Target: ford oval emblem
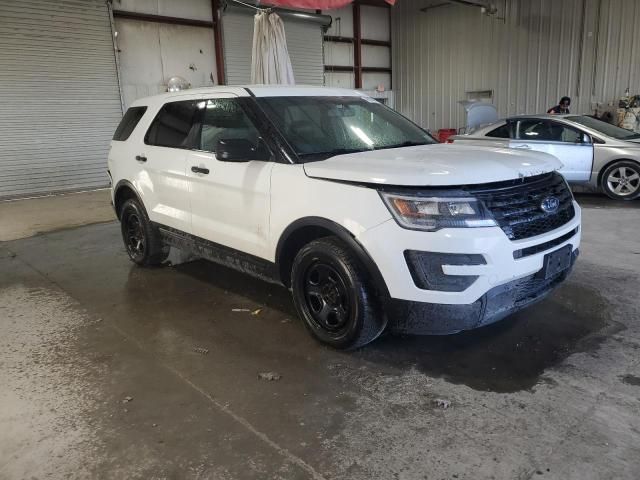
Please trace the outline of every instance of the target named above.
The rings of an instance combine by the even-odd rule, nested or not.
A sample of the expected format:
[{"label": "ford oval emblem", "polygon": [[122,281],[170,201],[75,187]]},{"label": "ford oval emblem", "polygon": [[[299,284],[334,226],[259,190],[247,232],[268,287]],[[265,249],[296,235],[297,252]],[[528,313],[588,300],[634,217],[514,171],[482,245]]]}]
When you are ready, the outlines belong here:
[{"label": "ford oval emblem", "polygon": [[541,210],[547,213],[551,214],[557,212],[560,205],[560,202],[558,198],[553,196],[550,196],[543,199],[540,205]]}]

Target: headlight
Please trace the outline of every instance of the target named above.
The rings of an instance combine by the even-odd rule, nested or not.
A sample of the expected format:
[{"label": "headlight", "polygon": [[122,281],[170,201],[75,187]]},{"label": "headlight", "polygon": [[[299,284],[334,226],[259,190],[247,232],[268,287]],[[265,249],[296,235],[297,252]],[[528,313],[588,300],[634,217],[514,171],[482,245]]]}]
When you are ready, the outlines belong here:
[{"label": "headlight", "polygon": [[443,228],[489,227],[498,225],[482,202],[472,197],[425,197],[403,196],[384,192],[380,192],[382,198],[399,225],[408,229],[434,231]]}]

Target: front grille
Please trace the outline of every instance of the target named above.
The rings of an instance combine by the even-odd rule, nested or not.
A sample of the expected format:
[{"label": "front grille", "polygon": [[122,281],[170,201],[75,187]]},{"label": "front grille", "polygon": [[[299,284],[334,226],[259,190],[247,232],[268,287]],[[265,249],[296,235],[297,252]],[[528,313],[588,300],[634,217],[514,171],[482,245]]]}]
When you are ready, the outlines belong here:
[{"label": "front grille", "polygon": [[[517,181],[500,184],[486,185],[481,189],[471,189],[475,196],[482,200],[509,239],[514,240],[524,239],[545,233],[560,227],[570,221],[575,215],[572,199],[572,194],[562,176],[556,172],[525,178]],[[541,209],[542,201],[548,197],[556,197],[559,201],[559,208],[553,213],[547,213]]]}]

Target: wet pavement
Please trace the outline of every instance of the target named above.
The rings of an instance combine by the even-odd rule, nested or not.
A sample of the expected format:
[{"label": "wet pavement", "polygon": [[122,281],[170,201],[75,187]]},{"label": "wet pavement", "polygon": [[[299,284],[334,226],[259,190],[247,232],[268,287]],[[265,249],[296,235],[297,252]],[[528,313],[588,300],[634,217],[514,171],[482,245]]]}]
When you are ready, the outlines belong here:
[{"label": "wet pavement", "polygon": [[[582,254],[570,279],[547,300],[498,324],[445,338],[386,336],[356,353],[335,352],[313,342],[297,319],[287,291],[203,261],[162,268],[140,269],[127,260],[116,223],[87,226],[0,244],[0,440],[0,479],[36,478],[397,479],[483,478],[636,479],[640,470],[640,305],[637,294],[640,277],[639,202],[621,207],[601,197],[578,197],[585,207]],[[258,374],[275,371],[282,378],[269,382]]]}]

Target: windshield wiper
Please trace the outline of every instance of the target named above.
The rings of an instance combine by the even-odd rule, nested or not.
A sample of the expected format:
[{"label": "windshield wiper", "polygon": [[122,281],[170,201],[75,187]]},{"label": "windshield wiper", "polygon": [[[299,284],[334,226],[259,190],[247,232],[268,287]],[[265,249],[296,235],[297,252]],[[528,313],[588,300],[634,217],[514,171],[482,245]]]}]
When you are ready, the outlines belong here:
[{"label": "windshield wiper", "polygon": [[318,152],[299,154],[299,157],[306,159],[311,159],[315,160],[320,159],[325,159],[329,158],[333,156],[346,154],[353,153],[358,153],[366,151],[370,151],[370,149],[352,148],[340,148],[324,152]]},{"label": "windshield wiper", "polygon": [[433,144],[430,142],[420,142],[410,141],[406,141],[399,144],[397,144],[386,146],[374,147],[375,150],[386,149],[398,148],[414,146],[419,146]]}]

